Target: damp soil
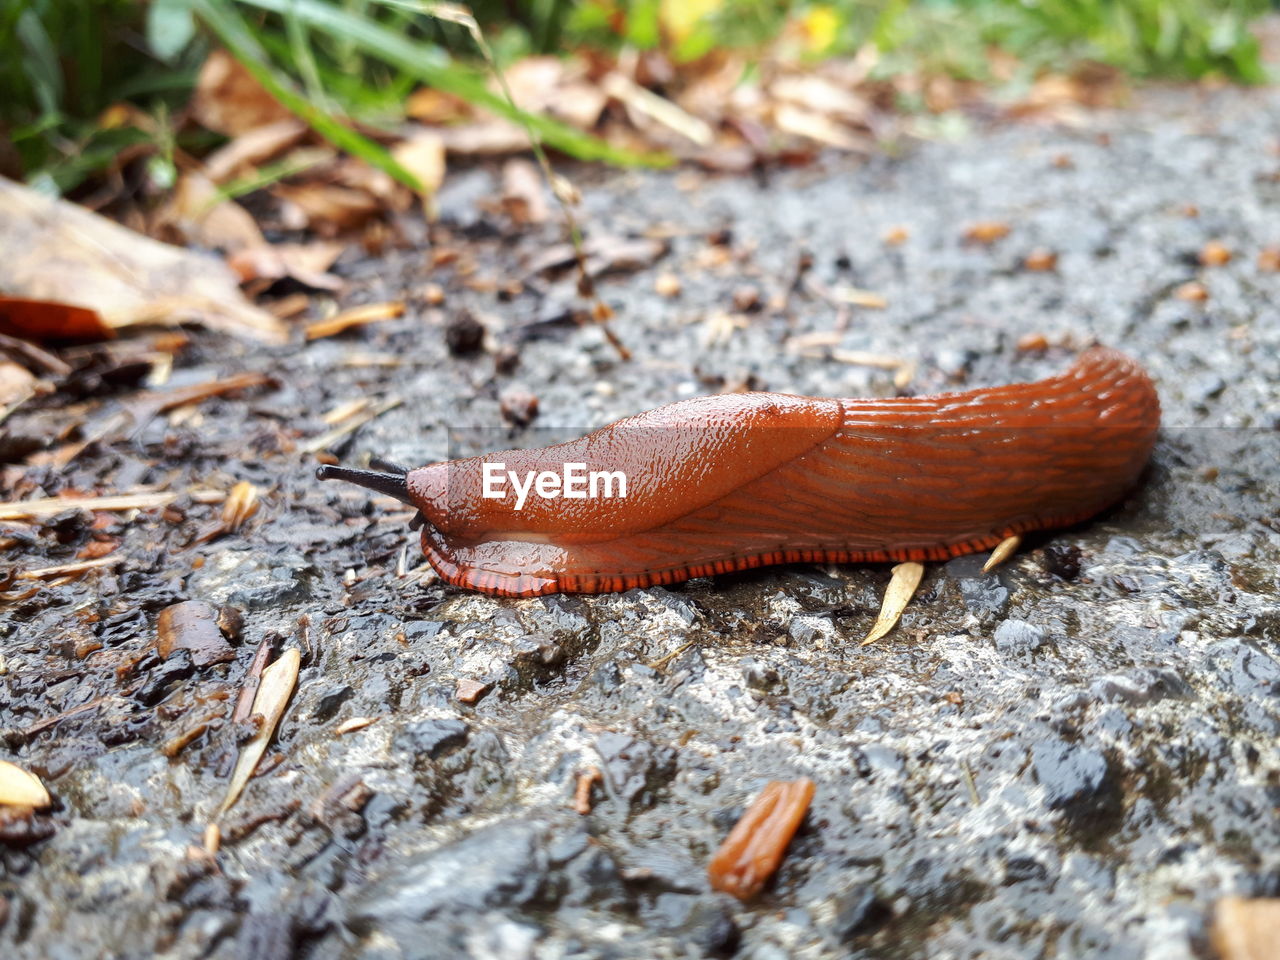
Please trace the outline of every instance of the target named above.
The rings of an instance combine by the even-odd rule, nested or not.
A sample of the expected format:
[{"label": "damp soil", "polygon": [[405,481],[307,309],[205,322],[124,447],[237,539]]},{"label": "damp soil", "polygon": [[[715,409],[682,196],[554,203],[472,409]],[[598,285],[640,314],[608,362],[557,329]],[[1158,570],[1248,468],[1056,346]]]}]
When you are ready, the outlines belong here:
[{"label": "damp soil", "polygon": [[[274,383],[112,433],[108,422],[138,387],[103,379],[84,401],[53,396],[3,424],[9,451],[101,436],[63,470],[6,468],[42,490],[259,487],[263,506],[238,532],[203,540],[222,508],[184,495],[169,509],[103,519],[75,510],[46,520],[4,556],[24,569],[69,563],[96,535],[119,538],[118,563],[40,589],[0,610],[0,755],[40,774],[55,797],[54,809],[0,829],[0,953],[7,957],[893,957],[1205,957],[1212,903],[1223,894],[1280,895],[1280,275],[1259,269],[1257,251],[1280,242],[1280,96],[1273,92],[1149,91],[1127,112],[1084,115],[1074,127],[998,126],[957,142],[909,144],[900,153],[732,178],[681,172],[570,171],[586,197],[578,216],[599,248],[599,289],[633,358],[625,362],[582,312],[555,223],[516,231],[491,207],[498,173],[484,165],[449,176],[438,222],[401,221],[403,243],[371,256],[352,248],[334,269],[349,281],[340,306],[405,299],[405,314],[330,338],[268,349],[193,330],[171,385],[261,371]],[[346,465],[373,454],[410,465],[502,447],[539,445],[675,399],[737,388],[848,396],[931,392],[1049,375],[1094,339],[1141,357],[1160,387],[1165,425],[1142,488],[1095,522],[1031,539],[1002,570],[982,575],[980,556],[931,565],[900,626],[879,644],[861,647],[889,575],[887,566],[792,566],[599,597],[495,598],[446,587],[425,570],[404,508],[355,487],[316,481],[307,442],[331,429],[323,414],[360,397],[391,408],[327,447]],[[772,883],[747,905],[710,890],[705,867],[715,847],[765,782],[805,776],[818,783],[812,810]],[[242,729],[229,716],[262,642],[304,653],[297,690],[257,776],[225,817],[216,859],[193,852],[224,794]],[[174,646],[160,612],[196,600],[201,642]],[[899,357],[914,368],[901,388],[892,370],[846,362],[855,351]],[[964,240],[975,221],[1006,222],[1010,233],[990,244]],[[600,769],[588,814],[572,808],[579,773]],[[1215,238],[1235,253],[1225,266],[1201,267],[1196,254]],[[841,305],[849,287],[883,296],[884,309]],[[1025,268],[1037,247],[1057,253],[1055,270]],[[233,630],[210,626],[222,607],[240,617]],[[678,296],[654,292],[661,275],[679,278]],[[1208,299],[1178,295],[1197,280]]]}]

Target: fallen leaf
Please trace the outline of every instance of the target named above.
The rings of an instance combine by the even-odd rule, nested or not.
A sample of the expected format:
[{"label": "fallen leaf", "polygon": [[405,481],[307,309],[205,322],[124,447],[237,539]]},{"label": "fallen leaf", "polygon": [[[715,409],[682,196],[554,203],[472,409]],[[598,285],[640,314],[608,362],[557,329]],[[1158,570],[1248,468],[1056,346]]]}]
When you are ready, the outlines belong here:
[{"label": "fallen leaf", "polygon": [[41,342],[94,341],[114,338],[115,334],[95,310],[52,300],[36,300],[14,297],[0,296],[0,334]]},{"label": "fallen leaf", "polygon": [[469,107],[465,100],[451,94],[433,88],[426,87],[416,90],[407,98],[404,109],[407,117],[428,125],[441,126],[457,122],[469,114]]},{"label": "fallen leaf", "polygon": [[24,366],[10,361],[0,361],[0,406],[7,406],[27,399],[36,393],[40,380]]},{"label": "fallen leaf", "polygon": [[259,280],[274,281],[289,278],[314,289],[337,291],[344,287],[344,281],[339,277],[327,272],[346,247],[340,242],[314,242],[265,245],[241,250],[229,256],[226,261],[243,283]]},{"label": "fallen leaf", "polygon": [[39,778],[14,764],[0,759],[0,804],[14,806],[41,808],[48,807],[51,803],[50,796]]},{"label": "fallen leaf", "polygon": [[840,149],[850,151],[869,152],[868,140],[825,115],[787,103],[781,103],[774,108],[774,124],[782,131]]},{"label": "fallen leaf", "polygon": [[779,867],[787,847],[804,818],[815,792],[815,783],[806,777],[792,782],[774,781],[769,783],[737,822],[716,852],[709,865],[708,871],[711,887],[746,901],[756,895]]},{"label": "fallen leaf", "polygon": [[0,288],[16,296],[34,299],[54,299],[97,311],[106,325],[115,329],[139,323],[177,323],[191,320],[225,332],[270,342],[284,342],[287,328],[276,318],[249,303],[240,292],[234,274],[216,258],[164,244],[141,235],[67,201],[50,198],[0,177]]},{"label": "fallen leaf", "polygon": [[235,178],[253,173],[257,165],[271,160],[297,144],[307,135],[309,127],[299,119],[290,117],[248,130],[203,159],[203,174],[215,184],[223,184]]},{"label": "fallen leaf", "polygon": [[290,648],[281,654],[277,660],[263,670],[250,713],[262,716],[262,721],[253,737],[242,747],[233,772],[226,796],[218,811],[219,816],[226,812],[237,800],[260,761],[295,688],[300,664],[300,651],[296,648]]},{"label": "fallen leaf", "polygon": [[896,626],[907,604],[913,596],[921,581],[924,571],[924,566],[917,562],[904,562],[893,567],[891,580],[885,592],[881,609],[873,626],[861,645],[866,646],[884,637]]},{"label": "fallen leaf", "polygon": [[243,65],[225,50],[217,49],[209,54],[200,70],[191,103],[192,116],[204,127],[231,136],[235,136],[271,124],[293,118],[289,111],[269,94]]},{"label": "fallen leaf", "polygon": [[278,184],[271,191],[283,201],[291,205],[301,214],[304,223],[319,232],[330,236],[360,226],[382,212],[382,205],[377,197],[366,191],[333,184],[315,182],[295,185]]},{"label": "fallen leaf", "polygon": [[221,520],[224,530],[231,532],[238,530],[245,522],[257,513],[260,505],[257,487],[247,481],[241,481],[233,486],[223,506]]},{"label": "fallen leaf", "polygon": [[811,112],[837,118],[843,121],[860,125],[866,123],[869,113],[869,105],[861,95],[837,85],[828,79],[812,73],[779,76],[768,85],[768,92],[775,100],[788,102]]},{"label": "fallen leaf", "polygon": [[231,252],[264,245],[266,241],[251,213],[231,199],[219,199],[218,187],[204,174],[194,172],[185,174],[180,178],[171,198],[157,214],[154,232],[163,239],[174,239],[185,244]]},{"label": "fallen leaf", "polygon": [[443,182],[446,170],[446,160],[444,143],[437,132],[428,130],[416,133],[392,148],[392,155],[401,165],[415,175],[422,184],[428,194],[435,194]]}]

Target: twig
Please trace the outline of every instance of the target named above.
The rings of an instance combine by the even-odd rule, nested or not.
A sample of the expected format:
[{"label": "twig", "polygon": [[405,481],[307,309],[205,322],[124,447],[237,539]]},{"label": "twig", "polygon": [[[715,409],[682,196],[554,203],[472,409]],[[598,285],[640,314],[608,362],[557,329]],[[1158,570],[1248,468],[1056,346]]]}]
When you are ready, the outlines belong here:
[{"label": "twig", "polygon": [[362,414],[353,418],[347,423],[343,425],[311,439],[298,447],[302,453],[313,453],[326,449],[350,433],[381,415],[402,404],[402,398],[395,397],[384,401]]},{"label": "twig", "polygon": [[124,561],[125,557],[109,556],[102,558],[55,566],[24,571],[17,575],[17,579],[41,579],[78,574],[92,569],[116,565]]},{"label": "twig", "polygon": [[71,509],[85,509],[93,511],[125,511],[135,509],[149,509],[167,506],[178,497],[178,493],[166,492],[153,493],[149,492],[108,496],[67,498],[57,497],[0,503],[0,520],[8,520],[51,516]]}]

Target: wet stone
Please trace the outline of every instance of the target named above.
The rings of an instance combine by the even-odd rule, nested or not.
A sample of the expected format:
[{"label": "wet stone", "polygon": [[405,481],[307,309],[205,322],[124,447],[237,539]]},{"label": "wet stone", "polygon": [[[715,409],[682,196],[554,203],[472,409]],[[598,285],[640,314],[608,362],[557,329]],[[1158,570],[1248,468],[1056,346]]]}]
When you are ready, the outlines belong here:
[{"label": "wet stone", "polygon": [[642,808],[652,806],[657,800],[656,794],[675,774],[675,750],[657,746],[621,733],[607,732],[597,738],[595,746],[602,759],[602,769],[611,794],[632,806]]},{"label": "wet stone", "polygon": [[877,931],[892,917],[892,906],[879,898],[874,889],[869,885],[858,885],[838,895],[833,902],[834,918],[831,929],[832,935],[840,944],[850,944]]},{"label": "wet stone", "polygon": [[364,888],[348,909],[347,924],[360,935],[376,930],[392,934],[410,934],[414,925],[449,914],[474,917],[480,910],[527,905],[538,896],[548,870],[543,838],[547,830],[543,823],[515,820],[484,827],[439,848],[397,862],[374,883]]},{"label": "wet stone", "polygon": [[1098,751],[1085,746],[1058,741],[1042,741],[1032,747],[1032,761],[1036,779],[1044,787],[1048,806],[1052,809],[1081,809],[1101,796],[1108,776],[1108,765],[1105,757]]},{"label": "wet stone", "polygon": [[1026,621],[1011,618],[1003,621],[997,626],[994,635],[995,646],[1001,654],[1014,655],[1030,653],[1042,646],[1045,641],[1045,633],[1041,628]]},{"label": "wet stone", "polygon": [[396,749],[407,752],[416,758],[425,757],[436,760],[454,751],[467,742],[470,726],[462,720],[450,718],[441,718],[419,721],[406,725],[396,737],[394,743]]}]

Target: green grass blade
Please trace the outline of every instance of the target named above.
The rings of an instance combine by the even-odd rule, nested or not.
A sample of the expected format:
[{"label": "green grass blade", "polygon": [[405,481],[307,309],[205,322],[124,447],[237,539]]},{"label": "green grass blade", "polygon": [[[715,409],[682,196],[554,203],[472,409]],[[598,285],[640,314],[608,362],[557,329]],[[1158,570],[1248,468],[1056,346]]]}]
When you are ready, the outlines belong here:
[{"label": "green grass blade", "polygon": [[[420,195],[428,192],[418,178],[398,162],[386,149],[350,128],[295,90],[289,81],[278,75],[263,49],[246,24],[230,6],[217,0],[193,0],[193,8],[219,39],[269,93],[331,143],[385,172]],[[285,6],[293,6],[286,1]]]},{"label": "green grass blade", "polygon": [[[452,94],[510,120],[533,127],[547,144],[583,160],[597,160],[621,166],[668,166],[674,161],[664,153],[641,153],[614,147],[594,137],[547,117],[521,111],[487,87],[482,75],[453,63],[442,51],[410,40],[370,19],[353,15],[336,6],[316,0],[240,0],[244,4],[278,14],[292,13],[312,28],[336,38],[345,38],[369,54],[394,66],[436,89]],[[204,6],[211,0],[198,0]]]}]

